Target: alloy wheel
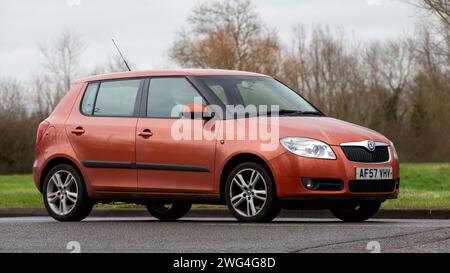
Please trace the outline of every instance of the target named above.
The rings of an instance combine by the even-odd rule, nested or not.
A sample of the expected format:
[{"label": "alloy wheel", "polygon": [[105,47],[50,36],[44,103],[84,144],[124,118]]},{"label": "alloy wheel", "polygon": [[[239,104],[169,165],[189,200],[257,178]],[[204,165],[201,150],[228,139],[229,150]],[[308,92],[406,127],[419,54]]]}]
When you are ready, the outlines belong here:
[{"label": "alloy wheel", "polygon": [[231,183],[230,192],[229,191],[231,204],[236,212],[245,217],[252,217],[260,213],[263,209],[266,203],[267,197],[267,185],[265,180],[259,171],[251,168],[246,168],[238,172],[233,178]]},{"label": "alloy wheel", "polygon": [[59,170],[52,175],[50,179],[47,187],[46,196],[49,206],[53,212],[59,215],[63,216],[69,214],[74,208],[77,202],[79,190],[74,176],[69,172],[65,170]]}]

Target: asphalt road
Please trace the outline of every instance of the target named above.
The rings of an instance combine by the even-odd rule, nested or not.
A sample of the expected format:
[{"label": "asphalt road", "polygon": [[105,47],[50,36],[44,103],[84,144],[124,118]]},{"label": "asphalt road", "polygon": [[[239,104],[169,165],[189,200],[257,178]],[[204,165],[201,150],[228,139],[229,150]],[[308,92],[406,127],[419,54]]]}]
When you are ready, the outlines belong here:
[{"label": "asphalt road", "polygon": [[252,252],[370,252],[367,248],[384,252],[450,252],[450,220],[390,220],[377,219],[362,223],[345,223],[331,219],[281,218],[266,224],[239,223],[232,218],[184,218],[178,222],[164,223],[150,217],[119,218],[91,217],[79,223],[59,223],[48,217],[20,217],[16,218],[0,218],[0,252],[69,252],[67,248],[70,241],[79,242],[81,252]]}]

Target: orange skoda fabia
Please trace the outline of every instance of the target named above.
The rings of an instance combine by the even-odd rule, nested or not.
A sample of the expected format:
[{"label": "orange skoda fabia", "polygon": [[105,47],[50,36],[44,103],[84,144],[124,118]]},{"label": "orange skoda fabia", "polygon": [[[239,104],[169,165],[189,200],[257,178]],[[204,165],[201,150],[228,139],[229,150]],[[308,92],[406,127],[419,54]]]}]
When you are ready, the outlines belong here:
[{"label": "orange skoda fabia", "polygon": [[35,183],[41,193],[49,214],[59,221],[78,221],[84,219],[96,203],[127,202],[145,205],[153,216],[163,220],[175,220],[187,214],[193,203],[226,204],[236,218],[243,221],[269,221],[275,218],[282,209],[329,209],[336,217],[345,221],[363,221],[374,215],[385,200],[397,197],[400,183],[398,158],[393,143],[382,135],[372,130],[326,116],[306,100],[285,85],[268,76],[249,72],[212,70],[167,70],[131,72],[95,76],[78,81],[65,96],[50,116],[39,125],[36,142],[36,157],[33,167]]}]

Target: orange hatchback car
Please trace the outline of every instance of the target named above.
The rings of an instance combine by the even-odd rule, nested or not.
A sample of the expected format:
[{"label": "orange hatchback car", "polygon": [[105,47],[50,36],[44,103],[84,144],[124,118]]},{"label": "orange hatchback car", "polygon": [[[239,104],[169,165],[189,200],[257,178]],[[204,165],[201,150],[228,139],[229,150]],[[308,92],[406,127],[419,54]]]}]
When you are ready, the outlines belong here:
[{"label": "orange hatchback car", "polygon": [[291,89],[269,76],[249,72],[216,70],[163,70],[119,73],[90,77],[77,82],[61,101],[50,116],[39,125],[36,142],[36,157],[33,167],[35,183],[42,195],[48,214],[60,221],[78,221],[84,219],[96,203],[127,202],[145,205],[153,216],[162,220],[175,220],[187,214],[193,203],[226,204],[234,216],[241,221],[269,221],[275,218],[282,209],[329,209],[336,217],[345,221],[363,221],[374,215],[385,200],[397,197],[400,183],[398,158],[393,143],[375,131],[326,116]]}]

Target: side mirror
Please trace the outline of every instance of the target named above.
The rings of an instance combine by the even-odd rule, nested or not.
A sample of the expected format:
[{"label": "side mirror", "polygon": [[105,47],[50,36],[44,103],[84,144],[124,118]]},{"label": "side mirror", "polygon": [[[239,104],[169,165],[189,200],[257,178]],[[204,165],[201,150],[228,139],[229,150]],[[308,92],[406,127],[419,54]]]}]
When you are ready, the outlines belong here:
[{"label": "side mirror", "polygon": [[206,119],[204,120],[212,119],[214,116],[214,112],[209,112],[207,106],[203,104],[193,103],[192,104],[184,105],[184,110],[182,114],[183,117],[193,119]]}]

